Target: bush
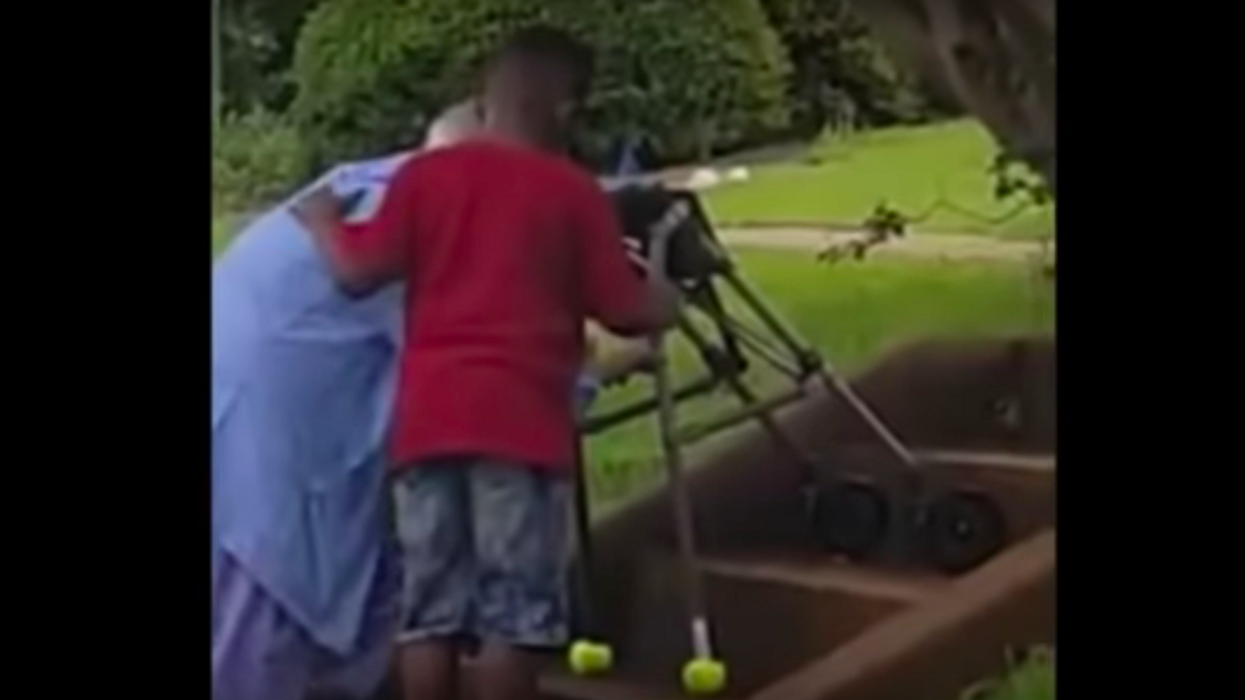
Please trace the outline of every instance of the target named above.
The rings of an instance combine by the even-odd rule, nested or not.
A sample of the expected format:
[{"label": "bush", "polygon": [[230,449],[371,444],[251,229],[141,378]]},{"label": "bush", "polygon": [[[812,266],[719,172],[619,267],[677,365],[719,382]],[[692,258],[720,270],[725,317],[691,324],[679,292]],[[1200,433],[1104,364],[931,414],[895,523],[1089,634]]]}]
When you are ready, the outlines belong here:
[{"label": "bush", "polygon": [[565,27],[597,47],[598,75],[589,103],[588,130],[583,142],[590,153],[604,153],[611,141],[625,134],[644,134],[660,159],[678,158],[734,145],[759,132],[783,127],[788,119],[784,101],[789,65],[777,35],[770,29],[758,0],[326,0],[307,18],[296,47],[293,71],[298,90],[293,111],[300,129],[316,147],[317,161],[359,156],[408,144],[441,108],[471,92],[483,58],[501,37],[524,25],[543,22]]},{"label": "bush", "polygon": [[259,108],[241,115],[226,115],[219,130],[213,135],[212,158],[213,213],[238,212],[248,210],[267,203],[293,189],[308,173],[308,163],[299,133],[287,119]]},{"label": "bush", "polygon": [[790,67],[778,35],[773,31],[758,0],[639,0],[621,3],[620,10],[598,42],[603,54],[601,77],[592,104],[596,133],[606,138],[633,132],[645,137],[658,160],[681,160],[693,156],[701,157],[762,138],[785,127],[789,116],[785,98]]},{"label": "bush", "polygon": [[807,135],[815,134],[828,124],[839,126],[880,126],[921,121],[939,111],[913,78],[898,68],[866,25],[854,12],[846,0],[762,0],[770,21],[780,35],[794,70],[789,96],[795,129]]}]

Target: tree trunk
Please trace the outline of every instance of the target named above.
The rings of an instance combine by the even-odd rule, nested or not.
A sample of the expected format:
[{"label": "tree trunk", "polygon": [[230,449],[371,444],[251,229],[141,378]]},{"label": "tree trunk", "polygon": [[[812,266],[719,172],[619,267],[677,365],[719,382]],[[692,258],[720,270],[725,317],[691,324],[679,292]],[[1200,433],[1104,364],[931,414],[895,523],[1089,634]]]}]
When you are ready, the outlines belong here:
[{"label": "tree trunk", "polygon": [[938,92],[953,98],[979,118],[1008,153],[1022,159],[1043,176],[1052,194],[1056,192],[1056,155],[1055,0],[851,0],[896,58],[926,79]]}]

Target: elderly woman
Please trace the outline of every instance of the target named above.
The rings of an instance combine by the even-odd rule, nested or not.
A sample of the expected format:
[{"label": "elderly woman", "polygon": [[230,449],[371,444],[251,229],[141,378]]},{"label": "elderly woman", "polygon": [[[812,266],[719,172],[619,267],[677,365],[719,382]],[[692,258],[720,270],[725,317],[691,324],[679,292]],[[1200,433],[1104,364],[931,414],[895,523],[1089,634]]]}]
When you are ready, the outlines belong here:
[{"label": "elderly woman", "polygon": [[[401,288],[359,302],[342,295],[290,209],[302,192],[250,223],[214,265],[212,287],[212,637],[213,697],[219,700],[300,700],[317,685],[354,697],[366,697],[375,689],[389,665],[396,612],[397,568],[388,550],[389,520],[383,443],[390,413],[401,327]],[[305,191],[328,185],[341,198],[355,222],[371,216],[383,193],[387,179],[412,152],[337,167]],[[432,126],[425,147],[445,146],[466,137],[477,127],[469,106],[456,106]]]}]

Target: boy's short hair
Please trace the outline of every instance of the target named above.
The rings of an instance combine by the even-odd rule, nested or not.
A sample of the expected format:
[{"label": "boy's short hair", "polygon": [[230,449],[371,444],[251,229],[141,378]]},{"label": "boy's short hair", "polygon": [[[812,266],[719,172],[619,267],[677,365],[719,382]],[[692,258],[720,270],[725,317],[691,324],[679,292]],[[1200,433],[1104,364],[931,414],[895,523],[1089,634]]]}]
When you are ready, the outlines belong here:
[{"label": "boy's short hair", "polygon": [[594,70],[595,55],[592,49],[566,31],[547,25],[535,25],[515,32],[495,51],[489,65],[490,72],[500,66],[513,63],[541,67],[551,67],[567,71],[571,79],[571,90],[575,99],[582,99],[588,90]]}]

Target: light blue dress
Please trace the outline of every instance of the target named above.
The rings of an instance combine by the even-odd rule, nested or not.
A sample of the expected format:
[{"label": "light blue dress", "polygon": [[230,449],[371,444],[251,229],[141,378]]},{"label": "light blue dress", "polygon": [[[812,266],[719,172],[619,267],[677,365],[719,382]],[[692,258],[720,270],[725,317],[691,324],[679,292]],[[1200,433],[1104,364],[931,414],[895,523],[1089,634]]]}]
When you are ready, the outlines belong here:
[{"label": "light blue dress", "polygon": [[[319,646],[345,654],[358,637],[371,587],[388,533],[389,494],[385,487],[384,444],[396,382],[397,356],[402,333],[403,289],[397,285],[360,302],[341,295],[306,231],[295,220],[288,209],[302,192],[249,224],[212,267],[212,554],[214,582],[224,554],[243,568]],[[339,196],[362,195],[348,218],[361,221],[374,214],[388,178],[410,154],[339,166],[311,187],[329,184]]]}]

